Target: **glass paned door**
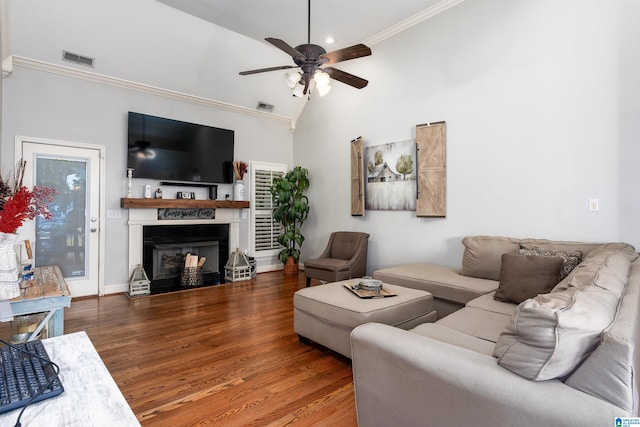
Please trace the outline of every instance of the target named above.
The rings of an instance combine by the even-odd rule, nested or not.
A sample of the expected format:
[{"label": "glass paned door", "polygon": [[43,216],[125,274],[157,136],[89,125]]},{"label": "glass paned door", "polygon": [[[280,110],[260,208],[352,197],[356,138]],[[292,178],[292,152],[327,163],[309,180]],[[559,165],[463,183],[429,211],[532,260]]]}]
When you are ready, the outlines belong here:
[{"label": "glass paned door", "polygon": [[87,148],[76,144],[64,145],[55,141],[25,139],[16,144],[16,151],[26,162],[24,181],[25,186],[41,185],[54,187],[57,193],[53,202],[49,206],[53,216],[50,220],[39,218],[24,224],[19,231],[21,240],[30,239],[34,248],[34,266],[58,265],[68,285],[73,297],[99,295],[100,275],[99,265],[100,253],[100,182],[101,174],[100,149]]},{"label": "glass paned door", "polygon": [[35,265],[58,265],[64,277],[68,278],[79,277],[86,277],[88,269],[86,264],[85,247],[89,225],[85,214],[87,205],[87,161],[83,159],[74,160],[68,159],[49,158],[44,156],[38,156],[36,167],[36,185],[56,188],[57,192],[53,202],[48,206],[54,217],[49,220],[40,217],[36,217],[35,244]]}]

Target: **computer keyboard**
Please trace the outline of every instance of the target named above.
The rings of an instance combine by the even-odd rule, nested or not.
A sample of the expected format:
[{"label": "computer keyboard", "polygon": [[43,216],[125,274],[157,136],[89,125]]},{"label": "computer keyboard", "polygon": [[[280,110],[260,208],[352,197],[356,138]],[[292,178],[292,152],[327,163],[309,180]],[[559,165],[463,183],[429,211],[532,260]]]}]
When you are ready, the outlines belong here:
[{"label": "computer keyboard", "polygon": [[[57,374],[41,341],[35,340],[30,342],[15,344],[11,346],[0,347],[0,414],[24,406],[31,402],[37,402],[61,394],[64,390]],[[33,356],[32,353],[40,357]]]}]

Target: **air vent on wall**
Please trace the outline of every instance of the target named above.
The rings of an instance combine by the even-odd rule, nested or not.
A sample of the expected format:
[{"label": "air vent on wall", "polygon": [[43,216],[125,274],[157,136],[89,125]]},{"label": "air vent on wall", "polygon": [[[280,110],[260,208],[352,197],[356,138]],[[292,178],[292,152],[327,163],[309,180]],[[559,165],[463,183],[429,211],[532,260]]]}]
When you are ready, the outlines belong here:
[{"label": "air vent on wall", "polygon": [[93,67],[95,59],[77,54],[69,52],[63,50],[63,59],[67,61],[73,62],[79,64],[88,66]]},{"label": "air vent on wall", "polygon": [[270,112],[272,112],[274,108],[274,105],[259,101],[256,108],[258,110]]}]

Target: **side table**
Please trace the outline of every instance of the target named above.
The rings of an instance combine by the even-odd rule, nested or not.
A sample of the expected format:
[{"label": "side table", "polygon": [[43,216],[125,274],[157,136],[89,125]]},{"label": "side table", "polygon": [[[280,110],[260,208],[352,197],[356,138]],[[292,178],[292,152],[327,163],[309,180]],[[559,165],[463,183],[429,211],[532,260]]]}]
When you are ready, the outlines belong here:
[{"label": "side table", "polygon": [[59,336],[64,334],[64,307],[70,307],[71,301],[71,296],[67,285],[58,266],[45,266],[35,268],[34,275],[33,285],[21,290],[21,295],[9,301],[14,316],[19,316],[45,312],[47,314],[38,325],[29,338],[29,340],[35,339],[44,326],[48,324],[48,332],[50,337]]}]

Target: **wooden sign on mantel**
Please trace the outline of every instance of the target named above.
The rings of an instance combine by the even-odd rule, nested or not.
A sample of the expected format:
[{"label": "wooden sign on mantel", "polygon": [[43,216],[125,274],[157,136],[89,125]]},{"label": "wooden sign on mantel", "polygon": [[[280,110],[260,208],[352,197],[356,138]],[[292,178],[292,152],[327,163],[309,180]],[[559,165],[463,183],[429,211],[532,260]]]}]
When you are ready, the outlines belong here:
[{"label": "wooden sign on mantel", "polygon": [[364,185],[365,181],[364,164],[364,150],[362,137],[359,137],[351,141],[351,216],[364,216],[365,212],[365,206]]},{"label": "wooden sign on mantel", "polygon": [[416,207],[416,216],[421,217],[446,217],[446,121],[422,124],[416,126],[417,164],[417,185],[418,191]]}]

